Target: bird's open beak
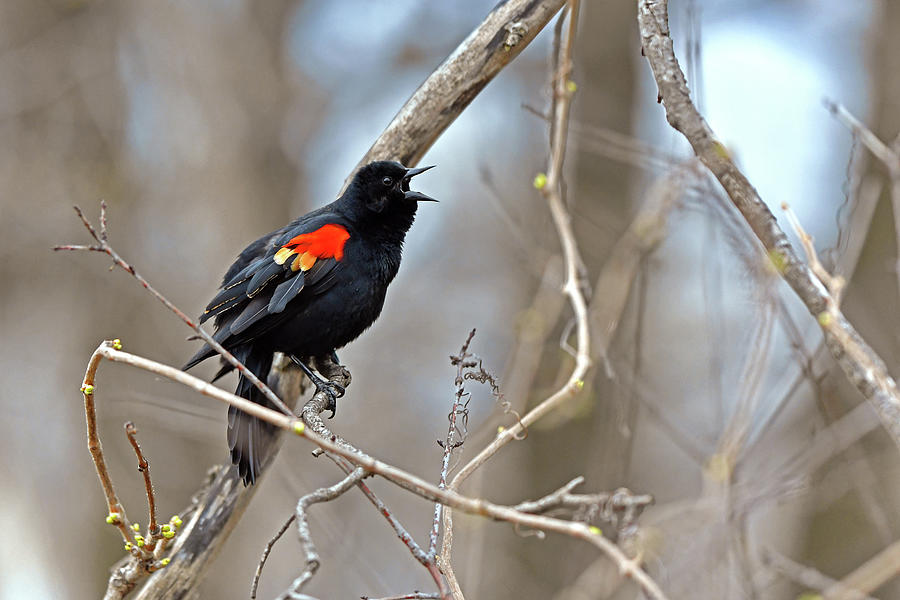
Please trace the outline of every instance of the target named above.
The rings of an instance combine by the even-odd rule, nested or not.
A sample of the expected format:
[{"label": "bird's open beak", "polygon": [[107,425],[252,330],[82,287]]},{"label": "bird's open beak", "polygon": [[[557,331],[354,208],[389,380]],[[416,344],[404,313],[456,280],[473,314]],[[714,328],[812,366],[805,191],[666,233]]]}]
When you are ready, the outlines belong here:
[{"label": "bird's open beak", "polygon": [[409,179],[415,176],[435,167],[437,165],[432,165],[426,167],[416,168],[412,168],[408,169],[404,179]]},{"label": "bird's open beak", "polygon": [[[405,191],[405,200],[414,200],[418,202],[428,201],[431,202],[437,202],[439,201],[420,192],[412,191]],[[407,169],[407,172],[404,178],[404,182],[407,188],[411,178],[428,170],[435,167],[435,165],[424,167]]]},{"label": "bird's open beak", "polygon": [[439,201],[426,195],[420,192],[414,191],[406,191],[405,194],[405,200],[414,200],[418,202],[428,201],[429,202],[437,202]]}]

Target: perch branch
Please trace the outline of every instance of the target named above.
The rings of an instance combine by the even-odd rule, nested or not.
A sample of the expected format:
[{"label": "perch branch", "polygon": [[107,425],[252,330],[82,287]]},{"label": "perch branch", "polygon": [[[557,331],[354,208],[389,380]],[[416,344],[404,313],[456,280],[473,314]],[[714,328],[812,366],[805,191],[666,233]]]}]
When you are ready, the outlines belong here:
[{"label": "perch branch", "polygon": [[857,332],[841,312],[825,285],[799,257],[773,215],[752,185],[734,163],[729,153],[694,106],[682,71],[675,56],[673,43],[669,32],[667,0],[638,0],[638,20],[642,41],[642,50],[649,63],[658,86],[658,100],[664,104],[668,122],[688,140],[697,156],[716,178],[763,246],[778,271],[818,321],[824,333],[828,348],[851,382],[875,409],[883,425],[896,444],[900,448],[900,395],[882,360]]},{"label": "perch branch", "polygon": [[[96,350],[95,355],[143,369],[184,384],[209,396],[242,410],[248,407],[256,418],[306,438],[324,450],[344,458],[369,473],[375,474],[429,501],[438,502],[463,512],[538,530],[551,531],[589,542],[615,562],[622,574],[631,577],[649,597],[659,600],[666,597],[649,575],[642,570],[639,562],[628,558],[616,545],[598,533],[597,529],[584,523],[521,512],[512,507],[495,504],[484,499],[468,497],[450,489],[443,489],[417,476],[358,451],[329,431],[316,410],[322,412],[327,401],[318,394],[304,406],[302,420],[292,419],[275,411],[259,405],[254,408],[245,405],[246,400],[217,388],[178,369],[115,349],[111,344],[104,343]],[[172,565],[156,574],[168,572],[175,565],[174,558]],[[314,409],[308,407],[314,404],[322,404]],[[191,525],[197,522],[196,518],[191,521]],[[232,484],[238,484],[234,478]]]}]

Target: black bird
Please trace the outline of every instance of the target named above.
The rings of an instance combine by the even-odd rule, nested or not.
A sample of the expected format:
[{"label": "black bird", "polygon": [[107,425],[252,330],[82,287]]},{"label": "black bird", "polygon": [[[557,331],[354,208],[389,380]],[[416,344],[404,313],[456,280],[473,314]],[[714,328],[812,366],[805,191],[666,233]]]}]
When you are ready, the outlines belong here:
[{"label": "black bird", "polygon": [[[411,178],[433,167],[409,168],[393,161],[377,161],[360,168],[345,191],[337,200],[303,216],[282,228],[263,236],[245,248],[224,276],[220,291],[209,303],[199,322],[215,317],[214,338],[264,382],[276,352],[283,352],[302,368],[316,386],[329,392],[332,414],[343,389],[314,374],[304,361],[311,357],[328,356],[356,338],[378,318],[384,304],[387,288],[399,270],[403,241],[414,220],[418,202],[435,200],[409,188]],[[233,461],[247,486],[259,477],[263,449],[273,433],[273,427],[230,406],[227,437]],[[235,394],[265,406],[272,405],[244,376],[240,376]],[[186,370],[217,354],[207,344],[182,367]],[[226,363],[214,380],[234,369]]]}]

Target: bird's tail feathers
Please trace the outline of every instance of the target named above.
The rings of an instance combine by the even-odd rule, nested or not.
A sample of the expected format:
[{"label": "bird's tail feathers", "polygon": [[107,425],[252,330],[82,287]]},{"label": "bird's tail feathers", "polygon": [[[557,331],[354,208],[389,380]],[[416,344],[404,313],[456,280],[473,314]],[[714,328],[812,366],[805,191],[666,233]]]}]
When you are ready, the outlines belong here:
[{"label": "bird's tail feathers", "polygon": [[[261,474],[262,464],[276,428],[233,407],[229,407],[227,436],[233,464],[237,465],[238,471],[247,486],[253,484]],[[265,381],[273,361],[273,353],[269,351],[261,351],[249,345],[235,349],[234,354],[241,362],[261,380]],[[263,406],[274,408],[258,389],[244,376],[240,375],[236,391],[237,395]],[[230,364],[220,370],[218,377],[230,371]]]}]

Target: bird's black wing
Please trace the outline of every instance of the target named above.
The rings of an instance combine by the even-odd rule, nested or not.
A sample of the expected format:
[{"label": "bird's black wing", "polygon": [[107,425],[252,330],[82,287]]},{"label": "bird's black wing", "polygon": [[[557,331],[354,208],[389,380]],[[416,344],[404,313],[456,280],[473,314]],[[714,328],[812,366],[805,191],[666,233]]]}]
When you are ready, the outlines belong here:
[{"label": "bird's black wing", "polygon": [[[351,234],[341,218],[329,211],[316,211],[286,227],[258,239],[246,248],[227,272],[219,292],[209,303],[200,319],[201,323],[216,316],[215,339],[227,347],[243,343],[253,338],[252,333],[268,329],[278,323],[290,302],[301,295],[316,295],[329,287],[340,267],[344,245]],[[184,367],[189,368],[215,353],[206,345]]]}]

